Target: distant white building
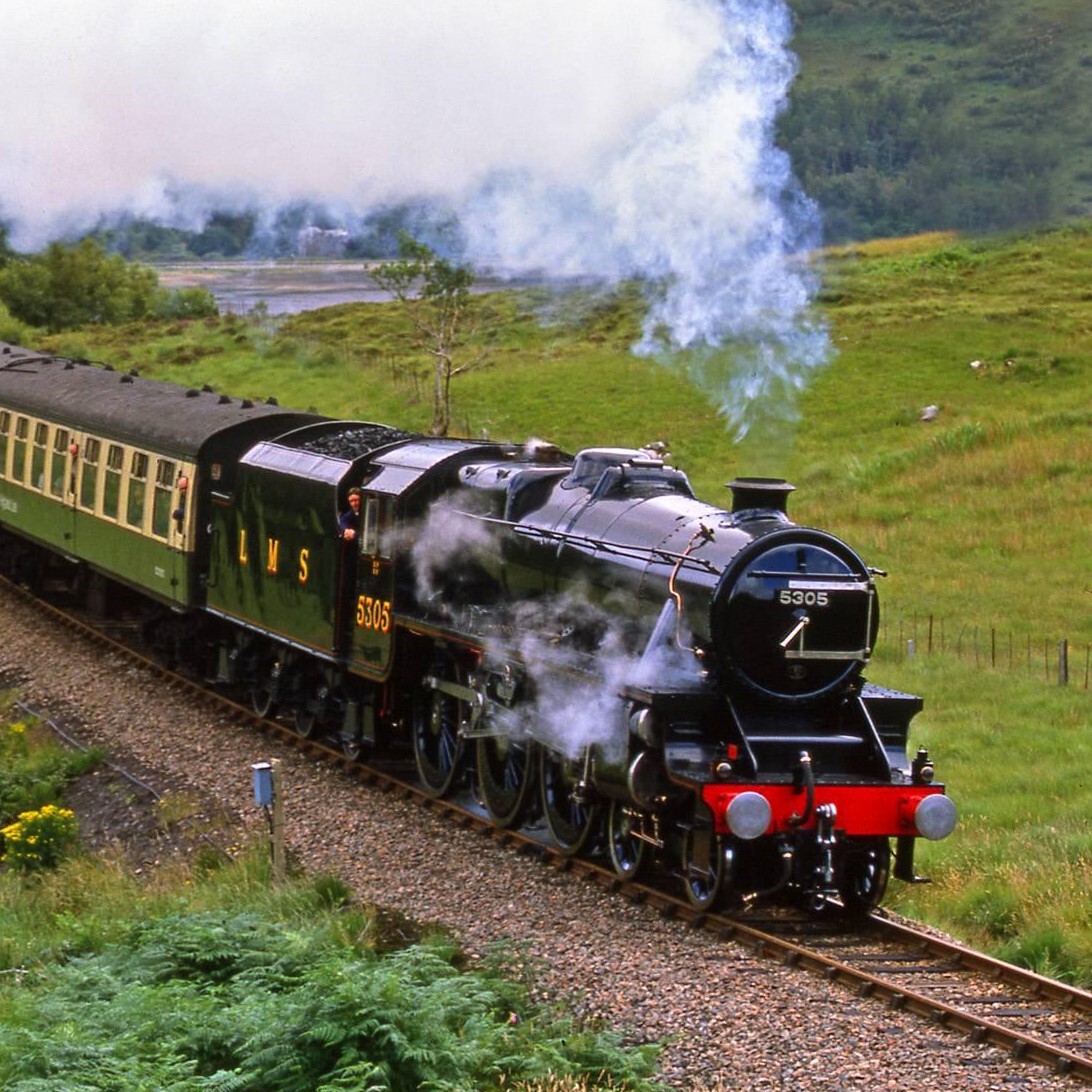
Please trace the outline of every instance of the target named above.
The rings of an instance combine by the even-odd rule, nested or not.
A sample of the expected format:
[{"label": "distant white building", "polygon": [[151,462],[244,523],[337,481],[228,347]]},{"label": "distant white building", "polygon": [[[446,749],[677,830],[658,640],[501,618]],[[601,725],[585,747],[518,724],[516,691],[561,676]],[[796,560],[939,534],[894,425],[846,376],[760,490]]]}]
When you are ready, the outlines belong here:
[{"label": "distant white building", "polygon": [[326,229],[310,226],[299,231],[297,238],[297,253],[303,257],[338,257],[342,256],[349,242],[349,233],[342,229]]}]

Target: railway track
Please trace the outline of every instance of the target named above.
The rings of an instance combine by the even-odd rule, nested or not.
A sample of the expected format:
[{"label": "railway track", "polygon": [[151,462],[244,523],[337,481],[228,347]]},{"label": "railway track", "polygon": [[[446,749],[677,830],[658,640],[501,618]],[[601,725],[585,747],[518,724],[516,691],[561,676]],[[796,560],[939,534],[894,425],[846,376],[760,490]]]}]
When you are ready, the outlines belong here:
[{"label": "railway track", "polygon": [[320,757],[381,791],[394,793],[522,854],[542,859],[544,866],[568,872],[617,895],[728,942],[744,945],[754,955],[819,975],[879,1004],[911,1013],[980,1044],[990,1044],[1008,1051],[1015,1061],[1041,1064],[1077,1083],[1092,1083],[1092,993],[1011,965],[879,912],[859,926],[849,927],[834,914],[812,917],[778,909],[739,914],[696,911],[687,901],[658,886],[621,880],[613,870],[589,859],[562,856],[534,830],[497,830],[468,793],[457,799],[434,799],[408,780],[411,764],[377,767],[354,761],[328,742],[303,738],[285,723],[264,717],[149,658],[133,644],[136,628],[121,622],[98,624],[43,601],[2,580],[2,588],[90,639],[137,662],[236,720],[275,737],[290,747]]}]

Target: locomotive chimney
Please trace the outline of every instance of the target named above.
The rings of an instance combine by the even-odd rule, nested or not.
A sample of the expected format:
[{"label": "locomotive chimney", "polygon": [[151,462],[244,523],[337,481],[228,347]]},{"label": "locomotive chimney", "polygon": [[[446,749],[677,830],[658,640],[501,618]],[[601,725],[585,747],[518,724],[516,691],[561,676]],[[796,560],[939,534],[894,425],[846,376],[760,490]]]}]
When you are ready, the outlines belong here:
[{"label": "locomotive chimney", "polygon": [[733,492],[732,512],[736,513],[741,511],[757,509],[774,510],[787,515],[787,496],[796,488],[783,479],[751,477],[739,477],[726,484]]}]

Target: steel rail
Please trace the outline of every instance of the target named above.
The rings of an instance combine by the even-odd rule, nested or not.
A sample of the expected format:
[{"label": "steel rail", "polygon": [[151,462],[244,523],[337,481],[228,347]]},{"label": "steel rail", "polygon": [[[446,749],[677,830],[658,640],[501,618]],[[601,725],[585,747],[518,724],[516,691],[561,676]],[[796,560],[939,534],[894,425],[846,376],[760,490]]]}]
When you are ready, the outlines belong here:
[{"label": "steel rail", "polygon": [[1075,986],[1014,965],[965,946],[951,939],[920,931],[907,924],[876,914],[872,920],[872,927],[883,936],[911,944],[919,944],[933,954],[949,958],[963,967],[981,972],[1000,981],[1026,989],[1035,996],[1053,1001],[1061,1005],[1092,1016],[1092,993]]},{"label": "steel rail", "polygon": [[[856,962],[823,953],[819,948],[798,943],[774,931],[753,928],[744,922],[729,918],[710,926],[723,935],[748,945],[754,952],[822,974],[828,980],[854,988],[859,996],[883,1000],[890,1008],[916,1013],[943,1027],[965,1032],[974,1043],[986,1043],[1009,1050],[1015,1059],[1031,1060],[1053,1067],[1056,1072],[1092,1083],[1092,1021],[1085,1021],[1089,1052],[1077,1051],[1028,1033],[1020,1028],[974,1013],[970,1004],[959,1006],[907,986],[892,976],[865,971],[858,963],[889,963],[898,957],[892,954],[859,957]],[[907,925],[872,915],[867,931],[893,942],[904,950],[950,958],[938,973],[965,976],[976,973],[1003,980],[1007,985],[1020,987],[1039,1000],[1053,1002],[1059,1015],[1068,1015],[1070,1007],[1077,1013],[1092,1013],[1092,995],[1061,982],[1057,982]]]}]

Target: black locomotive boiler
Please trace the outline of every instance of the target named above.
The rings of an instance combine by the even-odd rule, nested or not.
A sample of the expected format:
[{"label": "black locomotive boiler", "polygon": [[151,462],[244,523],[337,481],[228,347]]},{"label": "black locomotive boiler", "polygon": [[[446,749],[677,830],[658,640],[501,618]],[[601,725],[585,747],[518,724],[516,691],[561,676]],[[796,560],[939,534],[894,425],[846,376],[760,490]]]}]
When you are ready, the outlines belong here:
[{"label": "black locomotive boiler", "polygon": [[[631,878],[649,863],[678,876],[695,907],[786,890],[817,909],[835,896],[853,913],[873,908],[884,894],[895,840],[895,876],[912,881],[915,839],[946,837],[956,816],[925,752],[907,758],[908,728],[922,700],[872,685],[862,677],[879,629],[875,573],[839,538],[788,519],[786,482],[737,479],[730,511],[697,500],[685,476],[650,450],[595,448],[570,458],[548,444],[511,445],[425,437],[381,425],[329,420],[0,345],[0,565],[22,579],[60,578],[98,605],[136,597],[152,638],[169,653],[246,692],[259,711],[291,717],[299,733],[330,735],[351,755],[411,751],[426,791],[441,796],[470,784],[497,825],[537,824],[566,853],[604,851],[618,874]],[[338,535],[349,489],[361,490],[359,529],[350,543]]]}]

